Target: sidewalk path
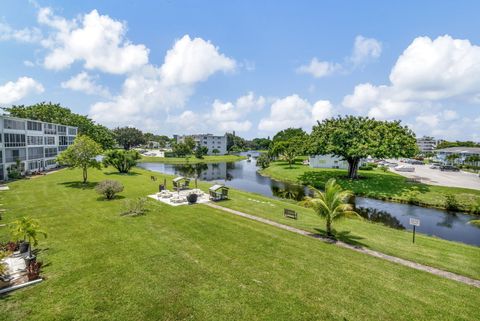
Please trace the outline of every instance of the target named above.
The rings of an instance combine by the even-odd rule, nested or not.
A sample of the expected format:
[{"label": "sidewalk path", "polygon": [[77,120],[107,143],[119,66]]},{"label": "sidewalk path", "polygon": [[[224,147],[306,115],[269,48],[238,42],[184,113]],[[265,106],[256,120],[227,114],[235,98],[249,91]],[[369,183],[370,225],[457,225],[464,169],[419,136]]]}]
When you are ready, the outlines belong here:
[{"label": "sidewalk path", "polygon": [[327,238],[290,226],[279,223],[263,218],[248,214],[212,203],[206,203],[204,205],[246,218],[260,222],[298,234],[315,238],[325,242],[332,243],[338,246],[352,250],[402,265],[415,269],[430,273],[435,275],[480,288],[480,280],[473,279],[468,277],[428,266],[418,263],[393,256],[385,254],[362,247],[352,245],[339,241],[333,241]]}]

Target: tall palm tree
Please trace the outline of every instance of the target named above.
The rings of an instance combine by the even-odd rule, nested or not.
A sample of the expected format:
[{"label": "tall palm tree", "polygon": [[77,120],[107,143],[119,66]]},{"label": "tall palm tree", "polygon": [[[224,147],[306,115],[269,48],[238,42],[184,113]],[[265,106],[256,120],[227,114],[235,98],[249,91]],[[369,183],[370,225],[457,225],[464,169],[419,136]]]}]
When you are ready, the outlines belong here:
[{"label": "tall palm tree", "polygon": [[332,227],[333,222],[345,217],[360,218],[362,217],[353,210],[353,206],[346,201],[353,195],[351,191],[343,190],[341,186],[337,184],[335,179],[330,178],[325,185],[325,191],[323,192],[316,190],[314,197],[308,197],[302,202],[306,205],[314,209],[317,214],[325,219],[326,223],[326,231],[328,236],[333,236]]}]

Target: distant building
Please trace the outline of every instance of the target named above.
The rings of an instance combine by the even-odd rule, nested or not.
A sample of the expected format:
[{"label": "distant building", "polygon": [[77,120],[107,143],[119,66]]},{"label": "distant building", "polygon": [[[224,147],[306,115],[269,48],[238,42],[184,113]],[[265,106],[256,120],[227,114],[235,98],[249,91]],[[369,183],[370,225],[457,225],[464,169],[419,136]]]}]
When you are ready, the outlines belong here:
[{"label": "distant building", "polygon": [[9,172],[17,168],[17,161],[19,166],[18,170],[23,174],[31,172],[38,172],[57,167],[56,158],[58,154],[72,144],[77,134],[77,128],[59,124],[55,124],[34,120],[11,117],[6,115],[0,115],[0,180],[7,180]]},{"label": "distant building", "polygon": [[[348,162],[345,160],[343,158],[331,155],[313,155],[309,157],[309,166],[313,168],[331,168],[344,169],[348,169]],[[361,166],[363,162],[361,160],[359,166]]]},{"label": "distant building", "polygon": [[[439,149],[434,151],[435,156],[436,160],[440,161],[444,163],[451,162],[458,164],[463,164],[467,158],[467,157],[476,155],[480,157],[480,147],[448,147],[450,148]],[[460,156],[456,159],[451,161],[447,160],[447,157],[452,154],[456,154]]]},{"label": "distant building", "polygon": [[428,153],[432,153],[436,148],[438,143],[439,142],[432,137],[426,136],[424,136],[420,138],[417,138],[416,142],[419,149],[420,153],[424,154]]},{"label": "distant building", "polygon": [[198,146],[203,146],[208,148],[208,155],[214,155],[213,151],[218,149],[218,155],[223,155],[227,153],[227,135],[219,136],[215,136],[212,134],[197,134],[195,135],[173,135],[174,138],[177,143],[183,143],[187,137],[192,137]]}]

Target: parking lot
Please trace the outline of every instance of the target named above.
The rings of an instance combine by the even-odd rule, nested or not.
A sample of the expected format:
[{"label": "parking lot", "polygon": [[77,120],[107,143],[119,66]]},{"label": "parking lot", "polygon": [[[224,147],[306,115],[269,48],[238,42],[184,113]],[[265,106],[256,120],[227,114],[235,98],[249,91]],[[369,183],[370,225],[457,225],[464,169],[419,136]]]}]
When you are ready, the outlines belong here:
[{"label": "parking lot", "polygon": [[400,165],[407,165],[415,167],[415,172],[403,172],[395,171],[392,167],[390,170],[405,177],[414,178],[425,184],[467,188],[480,190],[480,177],[476,174],[462,171],[458,172],[445,171],[441,171],[438,169],[430,169],[428,165],[412,165],[392,160],[392,162],[396,162]]}]

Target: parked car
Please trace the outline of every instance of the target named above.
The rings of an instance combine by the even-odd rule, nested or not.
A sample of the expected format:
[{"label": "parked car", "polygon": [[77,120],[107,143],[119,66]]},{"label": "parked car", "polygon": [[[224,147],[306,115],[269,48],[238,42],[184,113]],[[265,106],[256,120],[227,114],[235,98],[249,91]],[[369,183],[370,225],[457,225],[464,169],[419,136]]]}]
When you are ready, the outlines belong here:
[{"label": "parked car", "polygon": [[441,166],[437,164],[433,164],[428,167],[431,169],[439,169],[440,167]]},{"label": "parked car", "polygon": [[457,172],[461,170],[459,168],[452,165],[442,165],[441,167],[440,165],[440,170],[443,171],[452,171]]},{"label": "parked car", "polygon": [[393,169],[396,171],[405,172],[414,172],[415,170],[416,169],[412,166],[404,165],[399,165],[401,166],[397,166]]}]

